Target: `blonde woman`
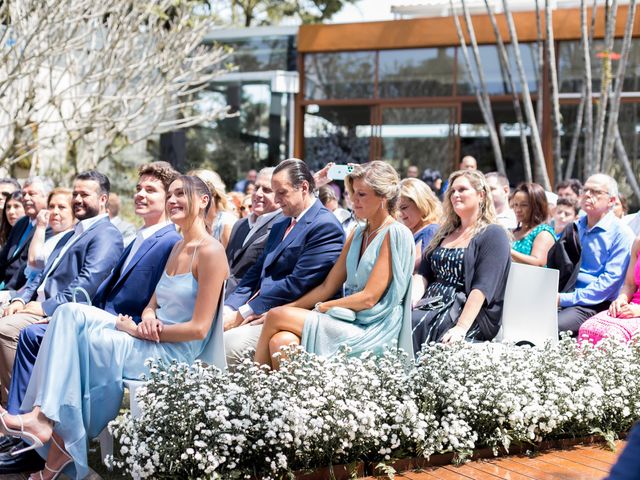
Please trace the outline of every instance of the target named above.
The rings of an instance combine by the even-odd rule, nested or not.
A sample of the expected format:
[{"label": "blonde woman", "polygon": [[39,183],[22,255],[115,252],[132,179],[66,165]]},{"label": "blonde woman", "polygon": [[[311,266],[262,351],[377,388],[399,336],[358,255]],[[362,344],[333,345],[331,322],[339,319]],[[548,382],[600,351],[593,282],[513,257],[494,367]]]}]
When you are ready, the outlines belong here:
[{"label": "blonde woman", "polygon": [[416,260],[415,271],[418,270],[423,254],[439,227],[438,224],[442,215],[442,210],[440,202],[427,184],[416,178],[407,178],[401,181],[401,185],[399,207],[399,218],[405,226],[409,228],[413,234],[416,247]]},{"label": "blonde woman", "polygon": [[[391,166],[381,161],[374,161],[356,167],[344,182],[352,197],[355,215],[366,224],[358,227],[349,236],[337,261],[330,271],[323,283],[292,303],[272,309],[268,312],[256,349],[255,361],[275,367],[278,361],[273,356],[283,345],[302,344],[307,351],[323,356],[333,356],[343,344],[350,347],[350,354],[355,356],[367,351],[379,354],[396,342],[407,351],[411,349],[408,329],[401,328],[410,314],[410,304],[405,300],[410,293],[411,273],[414,262],[414,247],[411,232],[394,218],[399,194],[399,176]],[[343,291],[345,296],[335,299],[338,291]]]},{"label": "blonde woman", "polygon": [[220,177],[216,172],[205,169],[197,169],[187,173],[191,176],[196,176],[206,183],[213,196],[211,206],[206,221],[213,237],[221,243],[225,248],[228,244],[233,226],[238,219],[232,212],[232,207],[227,197],[224,184]]},{"label": "blonde woman", "polygon": [[506,282],[510,264],[510,243],[506,231],[496,223],[496,215],[490,189],[483,174],[476,170],[461,170],[451,174],[443,205],[443,216],[442,225],[427,248],[419,271],[427,285],[422,299],[412,313],[414,350],[418,352],[424,343],[432,342],[475,341],[492,340],[499,330]]}]

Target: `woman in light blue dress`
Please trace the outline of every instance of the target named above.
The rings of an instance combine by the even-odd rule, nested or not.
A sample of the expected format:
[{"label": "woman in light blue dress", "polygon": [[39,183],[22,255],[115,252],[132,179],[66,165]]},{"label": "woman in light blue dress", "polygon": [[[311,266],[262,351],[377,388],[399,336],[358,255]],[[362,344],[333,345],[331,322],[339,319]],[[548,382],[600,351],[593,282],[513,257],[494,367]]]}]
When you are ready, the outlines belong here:
[{"label": "woman in light blue dress", "polygon": [[[415,246],[411,231],[393,218],[400,193],[400,180],[396,171],[384,162],[374,161],[358,167],[344,180],[353,201],[354,211],[358,218],[366,221],[366,227],[357,227],[349,237],[338,260],[323,283],[296,301],[286,306],[275,308],[268,312],[256,350],[255,361],[278,368],[277,358],[272,357],[283,345],[302,344],[306,350],[324,356],[334,355],[342,345],[350,346],[352,356],[369,351],[379,354],[387,347],[397,345],[411,353],[410,298],[411,277],[414,267]],[[344,288],[342,298],[333,299]]]},{"label": "woman in light blue dress", "polygon": [[215,363],[215,352],[211,352],[213,320],[220,321],[221,299],[224,282],[227,276],[226,259],[222,245],[212,238],[205,226],[205,216],[210,204],[211,195],[204,182],[195,177],[182,176],[172,183],[168,191],[167,208],[171,221],[181,228],[184,239],[175,245],[152,299],[142,314],[142,322],[137,326],[131,318],[123,315],[114,316],[93,307],[71,304],[60,307],[52,318],[37,359],[22,408],[31,411],[25,415],[13,416],[2,410],[0,425],[5,434],[17,436],[29,441],[47,460],[44,470],[35,474],[35,478],[45,480],[57,477],[63,469],[73,463],[75,467],[75,478],[82,479],[88,474],[87,453],[88,440],[95,437],[118,414],[123,394],[123,379],[137,379],[146,372],[145,360],[150,358],[191,363],[199,357],[208,363]]}]

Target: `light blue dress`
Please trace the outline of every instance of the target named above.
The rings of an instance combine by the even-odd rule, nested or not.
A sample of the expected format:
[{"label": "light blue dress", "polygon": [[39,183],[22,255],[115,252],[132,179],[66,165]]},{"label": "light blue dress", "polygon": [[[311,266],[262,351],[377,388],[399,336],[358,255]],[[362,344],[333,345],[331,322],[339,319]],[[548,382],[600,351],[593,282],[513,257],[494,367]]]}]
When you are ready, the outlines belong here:
[{"label": "light blue dress", "polygon": [[388,231],[390,240],[392,267],[392,279],[389,286],[377,304],[372,309],[357,311],[355,322],[348,322],[336,319],[326,314],[312,312],[306,317],[302,335],[302,344],[307,351],[323,356],[333,356],[343,344],[351,347],[351,355],[358,355],[369,350],[379,355],[385,347],[397,342],[399,346],[412,355],[410,294],[411,281],[415,258],[415,246],[413,236],[408,228],[398,222],[393,222],[376,236],[360,257],[360,253],[363,240],[363,227],[357,227],[346,258],[347,277],[344,287],[344,295],[347,296],[363,290],[379,255],[380,248]]},{"label": "light blue dress", "polygon": [[[123,379],[137,379],[149,370],[143,365],[148,358],[191,363],[201,357],[206,363],[215,363],[207,354],[210,344],[221,344],[212,340],[213,327],[205,340],[176,343],[159,343],[138,339],[115,329],[116,317],[97,308],[78,304],[67,304],[60,307],[52,317],[37,358],[22,407],[26,412],[39,405],[45,415],[55,422],[54,432],[60,435],[69,454],[74,458],[75,478],[82,479],[88,474],[87,449],[89,440],[96,437],[119,412],[123,396]],[[169,276],[165,271],[156,287],[157,317],[166,325],[184,323],[191,319],[199,286],[191,272]],[[214,326],[220,319],[220,304],[214,321]],[[39,453],[45,457],[48,448],[44,446]]]}]

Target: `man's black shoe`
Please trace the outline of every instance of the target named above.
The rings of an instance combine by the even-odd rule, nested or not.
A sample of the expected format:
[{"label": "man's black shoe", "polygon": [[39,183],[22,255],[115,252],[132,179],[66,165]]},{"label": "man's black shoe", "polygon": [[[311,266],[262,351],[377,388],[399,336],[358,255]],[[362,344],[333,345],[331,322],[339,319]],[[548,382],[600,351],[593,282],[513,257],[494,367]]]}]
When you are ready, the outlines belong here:
[{"label": "man's black shoe", "polygon": [[[0,475],[16,473],[30,473],[44,469],[45,460],[36,453],[34,449],[15,456],[14,456],[9,453],[0,453]],[[27,445],[23,443],[20,448]]]},{"label": "man's black shoe", "polygon": [[6,453],[13,449],[16,445],[24,443],[20,438],[8,436],[0,437],[0,453]]}]

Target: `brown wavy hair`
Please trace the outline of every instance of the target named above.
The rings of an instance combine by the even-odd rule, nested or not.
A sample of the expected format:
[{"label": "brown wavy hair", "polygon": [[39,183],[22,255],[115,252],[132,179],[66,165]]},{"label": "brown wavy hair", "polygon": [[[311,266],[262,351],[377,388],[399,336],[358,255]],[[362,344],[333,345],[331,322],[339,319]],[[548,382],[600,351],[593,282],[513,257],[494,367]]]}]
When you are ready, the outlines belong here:
[{"label": "brown wavy hair", "polygon": [[528,229],[533,228],[547,221],[549,213],[549,209],[545,191],[542,186],[536,183],[524,182],[518,185],[513,192],[513,196],[520,192],[526,195],[529,203],[529,218],[525,219],[522,226]]}]

